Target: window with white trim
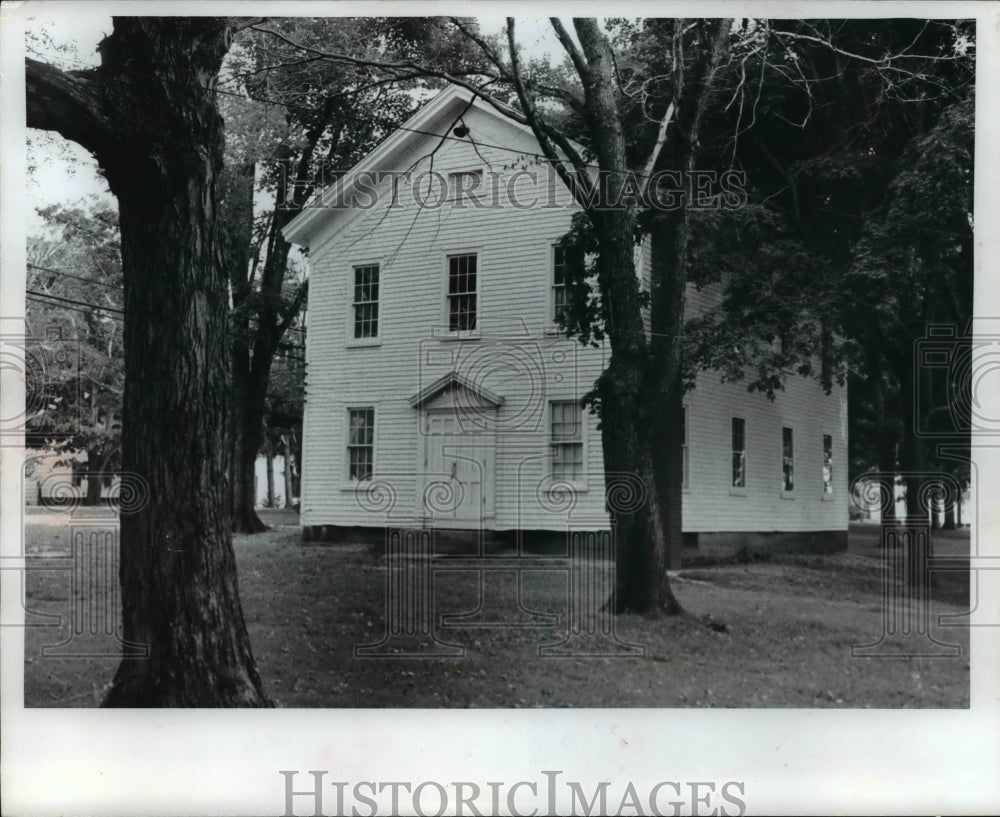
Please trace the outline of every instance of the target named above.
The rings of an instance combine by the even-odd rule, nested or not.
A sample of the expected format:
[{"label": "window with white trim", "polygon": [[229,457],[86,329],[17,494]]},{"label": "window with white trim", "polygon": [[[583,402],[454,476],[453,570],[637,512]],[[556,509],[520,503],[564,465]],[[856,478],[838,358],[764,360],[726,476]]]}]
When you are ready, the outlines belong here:
[{"label": "window with white trim", "polygon": [[571,273],[575,267],[578,273],[584,262],[584,257],[578,248],[572,246],[568,247],[556,243],[552,248],[553,269],[552,274],[552,321],[558,325],[561,316],[568,306],[568,285],[571,278]]},{"label": "window with white trim", "polygon": [[374,408],[370,407],[348,409],[348,442],[347,446],[348,460],[348,479],[352,482],[367,481],[372,479],[374,456]]},{"label": "window with white trim", "polygon": [[833,452],[832,435],[822,434],[823,456],[822,476],[823,492],[824,497],[833,495]]},{"label": "window with white trim", "polygon": [[551,418],[550,422],[552,457],[552,477],[556,480],[573,483],[578,483],[584,480],[583,461],[583,434],[582,409],[577,401],[553,401],[551,405]]},{"label": "window with white trim", "polygon": [[477,313],[478,309],[477,294],[478,290],[477,271],[477,254],[468,254],[448,256],[448,315],[449,331],[474,331],[477,327]]},{"label": "window with white trim", "polygon": [[374,338],[378,336],[379,302],[379,275],[380,271],[378,265],[354,266],[354,288],[353,301],[354,323],[354,338]]},{"label": "window with white trim", "polygon": [[559,323],[561,316],[567,305],[567,252],[566,248],[557,244],[553,248],[553,280],[552,287],[553,321]]},{"label": "window with white trim", "polygon": [[731,422],[731,488],[741,489],[746,487],[746,436],[745,432],[746,424],[744,418],[732,417]]},{"label": "window with white trim", "polygon": [[793,430],[788,427],[782,427],[782,491],[789,492],[794,490],[794,451]]}]

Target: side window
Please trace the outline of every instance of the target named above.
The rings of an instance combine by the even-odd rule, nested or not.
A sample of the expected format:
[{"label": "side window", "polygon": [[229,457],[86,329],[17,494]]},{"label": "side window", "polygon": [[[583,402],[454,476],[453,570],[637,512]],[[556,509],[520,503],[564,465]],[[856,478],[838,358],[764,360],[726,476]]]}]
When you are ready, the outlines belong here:
[{"label": "side window", "polygon": [[368,481],[372,479],[374,456],[374,408],[369,407],[349,408],[348,413],[348,441],[347,445],[348,461],[348,479],[352,482]]},{"label": "side window", "polygon": [[379,276],[380,272],[378,264],[354,267],[354,289],[353,300],[354,322],[354,338],[374,338],[378,336],[379,311]]},{"label": "side window", "polygon": [[733,417],[731,421],[731,487],[739,489],[746,487],[746,424],[744,418]]},{"label": "side window", "polygon": [[583,438],[582,409],[577,401],[559,401],[551,403],[551,424],[550,433],[553,458],[552,463],[552,475],[554,479],[572,483],[583,481]]},{"label": "side window", "polygon": [[553,251],[552,299],[553,309],[552,319],[555,323],[559,323],[567,302],[567,250],[559,245],[554,245]]},{"label": "side window", "polygon": [[788,427],[782,427],[782,491],[789,492],[794,490],[794,451],[793,430]]},{"label": "side window", "polygon": [[822,437],[823,455],[822,477],[823,493],[824,496],[832,496],[833,492],[833,451],[832,436],[824,434]]}]

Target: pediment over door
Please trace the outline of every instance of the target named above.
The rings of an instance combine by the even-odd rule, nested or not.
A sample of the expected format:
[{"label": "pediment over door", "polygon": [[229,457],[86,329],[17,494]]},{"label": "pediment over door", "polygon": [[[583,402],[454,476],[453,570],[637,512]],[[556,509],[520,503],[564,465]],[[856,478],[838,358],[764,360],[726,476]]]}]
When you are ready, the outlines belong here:
[{"label": "pediment over door", "polygon": [[427,386],[411,397],[409,401],[411,406],[417,409],[427,410],[495,411],[503,405],[504,397],[474,383],[455,372],[450,372]]}]

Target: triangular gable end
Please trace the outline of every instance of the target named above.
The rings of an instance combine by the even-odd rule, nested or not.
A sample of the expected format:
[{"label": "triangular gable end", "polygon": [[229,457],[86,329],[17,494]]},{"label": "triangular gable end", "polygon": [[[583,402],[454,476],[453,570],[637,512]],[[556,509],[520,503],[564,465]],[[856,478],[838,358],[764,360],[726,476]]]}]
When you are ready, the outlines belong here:
[{"label": "triangular gable end", "polygon": [[444,405],[469,409],[483,408],[497,409],[504,404],[504,397],[471,382],[461,375],[453,371],[445,375],[424,388],[410,398],[409,403],[415,409],[428,408],[434,403],[442,403],[437,399],[444,397]]},{"label": "triangular gable end", "polygon": [[508,127],[530,135],[532,131],[527,126],[513,121],[491,105],[473,96],[472,92],[459,86],[451,85],[423,105],[401,126],[351,169],[323,191],[318,202],[308,205],[282,229],[283,236],[290,243],[309,246],[315,234],[347,210],[331,207],[334,202],[349,200],[359,179],[370,173],[400,169],[395,166],[411,141],[435,135],[458,114],[472,106],[502,122]]}]

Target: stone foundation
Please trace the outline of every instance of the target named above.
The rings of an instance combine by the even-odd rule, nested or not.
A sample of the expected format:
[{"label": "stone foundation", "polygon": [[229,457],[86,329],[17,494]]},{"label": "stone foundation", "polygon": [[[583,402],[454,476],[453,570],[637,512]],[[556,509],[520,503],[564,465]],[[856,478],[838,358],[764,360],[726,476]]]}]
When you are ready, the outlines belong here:
[{"label": "stone foundation", "polygon": [[[684,532],[683,561],[707,558],[731,558],[744,552],[748,555],[771,553],[812,553],[823,554],[847,550],[847,530],[838,530],[794,532]],[[567,556],[566,534],[562,531],[532,530],[483,531],[437,528],[435,532],[435,552],[443,554],[474,554],[481,551],[487,553],[516,549],[520,545],[524,552],[556,556]],[[320,525],[302,527],[304,544],[365,544],[381,547],[386,541],[386,529],[382,527]]]}]

